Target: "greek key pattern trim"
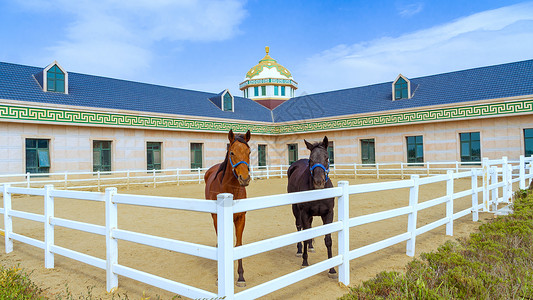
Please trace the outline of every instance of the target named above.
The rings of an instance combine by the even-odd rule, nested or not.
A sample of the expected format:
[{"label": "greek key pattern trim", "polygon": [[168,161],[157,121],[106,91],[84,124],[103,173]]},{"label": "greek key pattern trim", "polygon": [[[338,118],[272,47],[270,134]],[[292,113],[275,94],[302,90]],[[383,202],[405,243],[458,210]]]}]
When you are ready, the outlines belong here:
[{"label": "greek key pattern trim", "polygon": [[232,129],[235,131],[245,131],[249,129],[256,133],[269,133],[269,126],[249,124],[245,124],[234,122],[223,122],[196,120],[178,119],[157,117],[130,115],[106,113],[94,112],[85,112],[43,108],[25,107],[0,105],[0,119],[10,119],[30,121],[78,124],[118,126],[184,130],[203,131],[228,131]]},{"label": "greek key pattern trim", "polygon": [[329,121],[309,122],[303,122],[298,124],[284,125],[278,126],[276,134],[280,134],[341,129],[360,128],[372,126],[395,125],[431,121],[458,119],[487,116],[503,115],[533,112],[533,100],[522,100],[524,101],[506,102],[485,104],[450,108],[429,110],[371,116],[350,118]]},{"label": "greek key pattern trim", "polygon": [[118,126],[141,128],[150,128],[201,131],[216,131],[223,132],[231,130],[243,132],[249,129],[254,133],[265,134],[283,134],[341,129],[362,128],[372,126],[395,125],[430,121],[447,120],[499,115],[504,115],[533,112],[533,99],[519,101],[494,103],[439,109],[349,118],[327,121],[304,122],[293,124],[247,124],[230,121],[226,122],[216,121],[179,119],[133,115],[117,114],[98,112],[90,112],[5,105],[0,105],[0,119],[75,124]]}]

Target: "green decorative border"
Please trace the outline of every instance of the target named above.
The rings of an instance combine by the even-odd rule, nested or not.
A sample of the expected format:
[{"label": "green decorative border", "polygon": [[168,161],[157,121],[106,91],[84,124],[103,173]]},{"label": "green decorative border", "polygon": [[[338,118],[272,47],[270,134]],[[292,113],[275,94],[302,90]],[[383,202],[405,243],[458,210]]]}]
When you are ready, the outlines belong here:
[{"label": "green decorative border", "polygon": [[0,105],[0,119],[7,119],[31,121],[52,122],[75,124],[118,126],[150,128],[188,130],[199,131],[228,131],[231,129],[238,132],[245,131],[249,129],[255,133],[270,133],[270,126],[230,122],[206,121],[200,120],[176,119],[170,118],[118,114],[99,112],[86,112],[66,110],[15,106]]},{"label": "green decorative border", "polygon": [[254,133],[263,134],[284,134],[330,130],[359,128],[375,126],[409,124],[419,122],[458,119],[533,112],[533,99],[519,101],[494,103],[410,112],[398,113],[320,121],[304,121],[299,123],[283,124],[249,124],[230,121],[226,122],[216,121],[179,119],[133,115],[118,114],[99,112],[91,112],[29,107],[4,105],[0,105],[0,119],[6,119],[27,121],[95,125],[118,126],[141,128],[173,129],[180,130],[225,132],[231,129],[238,132],[243,132],[249,129]]},{"label": "green decorative border", "polygon": [[282,134],[304,132],[329,130],[358,128],[374,126],[393,125],[406,124],[420,122],[444,120],[459,119],[509,114],[533,112],[533,99],[520,101],[495,103],[430,110],[399,113],[341,119],[327,121],[303,122],[298,124],[284,125],[277,126],[276,134]]}]

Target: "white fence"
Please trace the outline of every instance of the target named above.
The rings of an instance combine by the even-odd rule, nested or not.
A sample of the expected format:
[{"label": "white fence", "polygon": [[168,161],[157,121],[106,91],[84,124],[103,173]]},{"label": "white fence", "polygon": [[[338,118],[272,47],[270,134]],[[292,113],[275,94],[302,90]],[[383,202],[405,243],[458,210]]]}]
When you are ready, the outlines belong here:
[{"label": "white fence", "polygon": [[[441,226],[446,225],[446,235],[453,235],[454,220],[471,214],[474,221],[478,220],[478,210],[496,209],[499,203],[511,202],[512,184],[519,181],[520,188],[525,188],[527,179],[531,182],[533,177],[532,168],[533,158],[522,158],[515,165],[505,158],[498,160],[483,160],[482,169],[473,169],[461,172],[450,170],[445,174],[422,178],[414,174],[411,179],[358,185],[350,185],[345,181],[340,181],[338,187],[327,189],[252,198],[233,201],[231,194],[219,194],[216,201],[206,200],[118,194],[116,188],[106,188],[105,193],[78,191],[56,190],[50,185],[40,188],[13,187],[9,184],[2,185],[0,191],[3,195],[3,207],[0,211],[4,218],[5,253],[12,252],[14,240],[43,249],[45,254],[45,268],[54,268],[54,255],[61,255],[106,270],[107,291],[118,286],[118,274],[191,298],[225,297],[229,299],[253,299],[257,298],[334,267],[339,267],[339,281],[346,285],[350,283],[350,261],[357,258],[402,242],[406,242],[406,255],[414,256],[417,236]],[[233,213],[243,212],[322,199],[338,196],[337,214],[338,220],[330,224],[319,226],[306,230],[275,237],[233,248]],[[316,237],[338,232],[338,252],[336,256],[305,268],[250,288],[234,294],[234,261]],[[201,212],[218,214],[218,246],[214,247],[154,236],[120,229],[117,223],[117,204],[124,204]],[[214,293],[137,270],[118,264],[118,239],[218,261],[218,293]],[[410,189],[408,206],[356,217],[349,218],[349,195],[405,188]],[[54,217],[54,201],[55,197],[105,202],[105,227]],[[350,228],[396,217],[408,215],[407,232],[355,249],[350,249]],[[106,260],[54,245],[54,226],[64,227],[105,236],[106,240]],[[44,216],[12,209],[11,194],[35,195],[44,197]],[[44,223],[44,242],[13,232],[12,221],[14,217]],[[440,219],[424,226],[416,228],[418,211],[444,203],[446,207],[445,215]],[[446,195],[420,203],[418,196],[419,186],[446,181]],[[454,213],[454,198],[471,197],[471,207]],[[471,178],[471,188],[463,191],[454,192],[454,181],[462,178]],[[483,203],[479,204],[478,195],[483,192]],[[478,187],[478,180],[483,177],[483,185]]]},{"label": "white fence", "polygon": [[[72,172],[9,174],[0,175],[0,184],[9,183],[13,186],[19,186],[28,188],[35,187],[41,188],[48,184],[54,184],[56,189],[87,189],[94,188],[101,192],[102,188],[124,186],[128,188],[137,185],[147,185],[155,187],[159,184],[203,183],[203,177],[208,168],[188,169],[178,169],[148,170],[130,170],[83,172]],[[403,178],[417,174],[423,176],[442,174],[451,169],[457,172],[469,170],[473,167],[479,167],[479,163],[471,162],[451,162],[405,163],[401,162],[366,164],[330,164],[330,177],[347,176],[362,177],[366,176],[380,178],[386,177]],[[252,180],[259,179],[284,178],[289,165],[268,165],[263,167],[250,166]]]}]

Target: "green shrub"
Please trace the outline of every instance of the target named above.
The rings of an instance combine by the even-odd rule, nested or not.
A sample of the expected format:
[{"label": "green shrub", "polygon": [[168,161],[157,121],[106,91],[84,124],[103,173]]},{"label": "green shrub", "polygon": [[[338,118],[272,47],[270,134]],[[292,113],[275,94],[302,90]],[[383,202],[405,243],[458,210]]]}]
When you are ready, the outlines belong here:
[{"label": "green shrub", "polygon": [[344,295],[341,299],[515,299],[533,299],[533,195],[521,190],[514,194],[514,213],[507,216],[500,217],[480,226],[478,233],[471,234],[470,238],[454,242],[448,241],[434,252],[422,254],[420,259],[415,259],[407,265],[405,274],[394,272],[382,272],[372,279],[352,288],[349,294]]},{"label": "green shrub", "polygon": [[17,267],[12,267],[8,268],[0,265],[0,299],[47,299],[42,295],[44,291],[34,284],[29,278],[30,274],[25,273],[24,271]]}]

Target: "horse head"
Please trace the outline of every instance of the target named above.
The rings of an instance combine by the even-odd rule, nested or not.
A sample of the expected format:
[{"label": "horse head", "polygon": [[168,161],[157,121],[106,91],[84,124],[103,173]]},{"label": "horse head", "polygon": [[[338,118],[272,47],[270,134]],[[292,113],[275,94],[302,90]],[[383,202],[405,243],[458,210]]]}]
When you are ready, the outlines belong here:
[{"label": "horse head", "polygon": [[313,143],[313,145],[304,139],[304,141],[307,147],[311,152],[309,159],[309,167],[313,181],[313,185],[315,189],[322,189],[325,185],[329,178],[328,176],[329,170],[329,156],[327,151],[328,145],[328,138],[325,136],[322,142]]},{"label": "horse head", "polygon": [[251,136],[250,130],[247,131],[245,135],[235,135],[231,129],[228,135],[228,137],[230,144],[228,150],[228,155],[229,161],[231,165],[233,173],[239,182],[240,186],[248,186],[251,178],[249,173],[250,153],[250,148],[248,142]]}]

